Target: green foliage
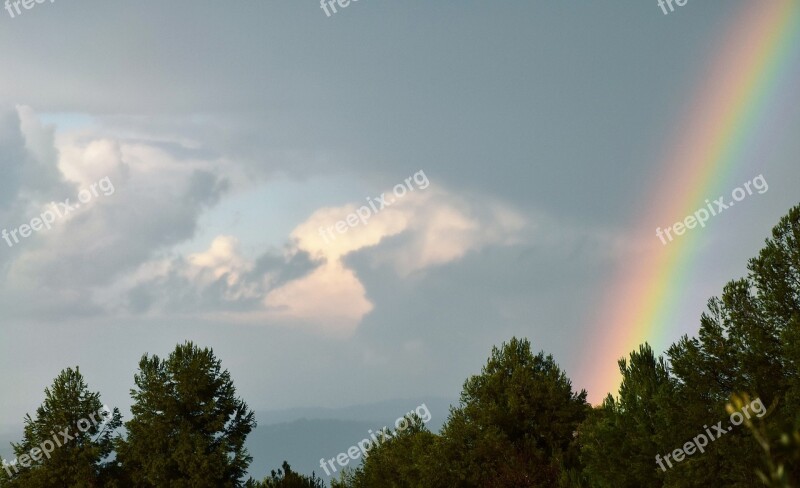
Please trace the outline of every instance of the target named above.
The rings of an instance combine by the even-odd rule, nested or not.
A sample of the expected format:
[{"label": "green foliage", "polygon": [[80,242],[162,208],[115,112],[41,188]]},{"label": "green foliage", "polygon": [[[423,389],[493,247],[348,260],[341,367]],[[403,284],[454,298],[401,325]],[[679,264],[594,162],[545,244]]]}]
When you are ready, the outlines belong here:
[{"label": "green foliage", "polygon": [[210,349],[200,349],[190,342],[177,347],[166,360],[146,355],[141,359],[135,381],[137,389],[130,391],[134,402],[131,408],[133,418],[125,424],[128,434],[126,439],[120,439],[117,447],[119,459],[124,467],[128,482],[135,487],[239,487],[251,460],[244,446],[245,439],[255,426],[254,415],[243,401],[235,396],[236,391],[230,376]]},{"label": "green foliage", "polygon": [[578,427],[590,411],[585,392],[575,393],[569,380],[551,356],[531,353],[530,341],[513,338],[500,348],[493,348],[491,356],[481,373],[465,382],[459,406],[452,409],[441,435],[430,434],[418,418],[412,427],[371,450],[360,468],[348,471],[332,482],[332,488],[367,488],[380,487],[403,488],[587,486],[581,473],[576,436]]},{"label": "green foliage", "polygon": [[444,463],[443,471],[447,485],[457,484],[464,487],[539,486],[555,486],[565,470],[576,467],[578,463],[577,445],[575,439],[578,426],[586,417],[589,411],[585,391],[573,392],[571,382],[550,356],[532,354],[530,341],[514,338],[500,348],[493,348],[491,356],[481,373],[465,382],[459,407],[452,410],[443,432],[438,454]]},{"label": "green foliage", "polygon": [[[704,453],[692,455],[663,473],[653,462],[654,456],[668,454],[722,419],[727,426],[726,405],[732,396],[742,393],[777,406],[763,422],[765,439],[794,418],[800,408],[800,382],[798,378],[800,363],[800,235],[800,207],[795,207],[776,227],[757,258],[750,261],[748,277],[726,284],[721,297],[709,300],[707,312],[702,315],[698,338],[684,337],[666,351],[669,362],[655,361],[649,348],[640,350],[638,359],[631,354],[631,369],[622,361],[623,382],[618,400],[610,395],[581,428],[582,453],[587,475],[593,486],[653,486],[676,487],[703,486],[750,487],[760,484],[756,472],[761,466],[758,440],[744,427],[735,428],[707,446]],[[779,475],[791,480],[797,477],[798,465],[788,454]]]},{"label": "green foliage", "polygon": [[[673,376],[676,380],[676,388],[672,399],[663,409],[666,427],[661,435],[664,454],[681,447],[686,441],[703,432],[702,425],[712,425],[719,421],[728,422],[725,407],[730,396],[736,392],[747,391],[767,402],[775,398],[781,388],[782,378],[779,347],[773,330],[759,318],[758,301],[752,293],[749,279],[730,282],[724,289],[722,297],[710,299],[707,313],[702,315],[699,338],[684,338],[668,350]],[[665,487],[684,486],[688,483],[723,483],[727,486],[738,487],[751,486],[758,481],[755,475],[757,457],[741,455],[758,449],[744,428],[738,428],[708,446],[705,453],[687,458],[666,473]]]},{"label": "green foliage", "polygon": [[420,488],[432,486],[431,475],[427,468],[434,451],[434,445],[438,437],[428,431],[423,422],[419,417],[414,416],[408,428],[398,432],[387,432],[390,436],[379,445],[370,449],[363,465],[357,469],[348,471],[342,475],[339,482],[332,483],[332,488],[341,487],[347,487],[351,488],[381,486],[389,488]]},{"label": "green foliage", "polygon": [[[765,327],[772,331],[779,346],[780,353],[776,359],[779,363],[781,370],[772,380],[780,380],[779,390],[785,392],[782,417],[794,417],[800,409],[800,206],[796,206],[785,216],[781,219],[757,257],[751,260],[748,267],[750,271],[751,280],[758,290],[757,300],[760,318]],[[772,404],[772,399],[764,400]]]},{"label": "green foliage", "polygon": [[674,386],[669,376],[668,368],[663,358],[657,358],[649,345],[645,343],[638,352],[630,353],[630,361],[620,359],[619,364],[623,379],[618,400],[609,395],[600,407],[594,410],[580,430],[581,455],[588,478],[598,487],[633,488],[644,486],[653,487],[663,485],[662,473],[653,469],[654,454],[661,451],[659,433],[664,422],[661,408],[671,395]]},{"label": "green foliage", "polygon": [[24,435],[21,442],[12,446],[19,462],[13,467],[5,466],[0,477],[0,487],[46,488],[57,486],[66,486],[80,488],[103,486],[108,482],[114,471],[114,465],[107,460],[112,451],[114,431],[121,426],[121,417],[118,410],[102,412],[103,407],[99,393],[91,392],[79,370],[68,368],[56,377],[51,387],[45,389],[45,400],[36,412],[35,418],[29,415],[25,417]]}]

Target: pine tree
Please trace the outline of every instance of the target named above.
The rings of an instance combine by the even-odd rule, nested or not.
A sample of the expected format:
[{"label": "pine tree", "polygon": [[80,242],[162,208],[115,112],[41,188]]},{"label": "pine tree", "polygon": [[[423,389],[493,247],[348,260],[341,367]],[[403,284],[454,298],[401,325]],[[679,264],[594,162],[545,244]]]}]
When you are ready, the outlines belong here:
[{"label": "pine tree", "polygon": [[[435,447],[438,437],[430,432],[419,417],[411,415],[407,428],[393,432],[387,428],[386,438],[379,444],[369,449],[362,466],[347,472],[343,477],[343,483],[332,482],[333,487],[343,485],[348,488],[365,488],[381,486],[387,488],[427,488],[443,486],[436,478],[437,462]],[[379,434],[383,440],[383,434]]]},{"label": "pine tree", "polygon": [[571,382],[550,356],[532,354],[530,342],[524,339],[513,338],[499,348],[493,348],[491,356],[480,375],[474,376],[465,382],[458,408],[453,409],[443,430],[439,460],[444,462],[448,486],[479,487],[516,487],[555,486],[568,469],[577,467],[577,448],[575,437],[578,426],[586,417],[590,409],[586,401],[586,391],[573,392]]},{"label": "pine tree", "polygon": [[785,416],[792,417],[800,410],[800,204],[790,210],[773,229],[771,238],[766,240],[766,244],[757,257],[749,262],[750,278],[757,290],[757,297],[765,326],[777,331],[777,341],[781,346],[781,373],[778,377],[783,380],[782,389],[786,392],[784,401],[781,406]]},{"label": "pine tree", "polygon": [[[596,486],[656,486],[656,481],[646,481],[641,477],[656,466],[642,454],[651,449],[653,456],[681,448],[688,441],[719,421],[728,426],[726,406],[731,399],[742,395],[772,406],[769,417],[760,420],[757,427],[760,438],[754,438],[745,427],[732,428],[708,444],[702,452],[689,456],[663,473],[663,487],[707,486],[752,487],[761,483],[755,472],[762,467],[758,453],[763,445],[783,446],[769,453],[773,467],[782,465],[783,472],[770,474],[795,480],[798,476],[797,455],[790,432],[796,432],[797,413],[800,408],[800,276],[800,206],[792,209],[777,225],[757,258],[750,260],[748,277],[728,282],[720,297],[711,299],[700,321],[698,337],[684,337],[667,350],[669,368],[667,386],[655,395],[631,374],[623,369],[624,382],[619,401],[609,396],[601,409],[595,412],[581,429],[583,455],[587,465],[586,473]],[[602,450],[611,454],[603,466]],[[624,394],[625,387],[640,384]],[[648,424],[655,435],[648,436]],[[653,447],[647,447],[649,436]]]},{"label": "pine tree", "polygon": [[599,488],[635,488],[643,486],[652,487],[663,486],[663,470],[658,469],[654,460],[655,454],[665,452],[659,442],[659,433],[664,430],[663,405],[671,395],[673,386],[667,365],[662,357],[657,358],[649,344],[644,344],[638,351],[630,353],[630,361],[620,359],[619,366],[623,378],[618,399],[609,395],[602,404],[581,427],[579,436],[586,473]]},{"label": "pine tree", "polygon": [[166,360],[145,355],[141,360],[135,382],[137,388],[131,391],[133,402],[131,409],[133,417],[126,425],[128,433],[127,438],[118,441],[118,455],[130,486],[143,487],[201,488],[206,487],[240,487],[251,459],[244,445],[247,436],[255,426],[254,414],[243,401],[235,396],[236,391],[228,371],[222,369],[221,364],[210,349],[201,349],[190,342],[177,346]]},{"label": "pine tree", "polygon": [[113,432],[122,425],[119,409],[110,410],[102,404],[99,393],[90,391],[79,369],[67,368],[56,377],[51,387],[45,389],[45,400],[36,412],[35,418],[29,415],[25,417],[24,435],[21,442],[13,445],[16,461],[13,465],[3,465],[0,487],[47,488],[57,486],[84,488],[106,486],[114,470],[114,463],[107,461],[113,449]]}]

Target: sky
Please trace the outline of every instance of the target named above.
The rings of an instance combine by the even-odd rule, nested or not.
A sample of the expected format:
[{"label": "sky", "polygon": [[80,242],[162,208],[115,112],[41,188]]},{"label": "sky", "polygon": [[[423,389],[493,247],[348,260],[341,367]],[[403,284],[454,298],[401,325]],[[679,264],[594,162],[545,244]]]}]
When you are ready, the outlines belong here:
[{"label": "sky", "polygon": [[[212,348],[232,375],[240,395],[252,408],[339,407],[403,398],[457,398],[466,377],[479,373],[493,347],[516,336],[549,353],[595,404],[610,391],[596,383],[585,359],[597,346],[597,316],[620,269],[658,240],[653,231],[673,222],[641,223],[641,209],[665,188],[680,200],[684,182],[670,177],[661,154],[681,141],[674,138],[724,34],[745,1],[690,2],[665,16],[655,0],[603,2],[359,0],[329,16],[313,0],[168,1],[55,0],[11,16],[0,10],[0,229],[15,230],[56,211],[52,224],[0,249],[0,426],[15,428],[43,401],[43,391],[63,368],[77,365],[105,403],[127,412],[138,361],[144,353],[164,356],[186,339]],[[798,203],[800,104],[787,102],[781,109],[782,130],[771,135],[765,158],[752,157],[727,177],[742,183],[762,174],[770,187],[693,232],[703,239],[696,266],[665,337],[669,342],[697,331],[705,304],[728,280],[740,277],[780,217]],[[361,207],[370,212],[363,222],[335,225]],[[66,198],[82,206],[60,216]],[[609,357],[630,353],[620,345]]]}]

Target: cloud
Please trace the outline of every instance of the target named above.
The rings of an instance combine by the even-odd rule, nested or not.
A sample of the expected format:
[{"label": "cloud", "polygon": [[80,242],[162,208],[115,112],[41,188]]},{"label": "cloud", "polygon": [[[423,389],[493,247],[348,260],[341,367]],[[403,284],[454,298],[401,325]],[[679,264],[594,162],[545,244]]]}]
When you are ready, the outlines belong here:
[{"label": "cloud", "polygon": [[[514,244],[527,224],[526,219],[510,209],[484,198],[463,199],[443,189],[430,188],[409,193],[371,217],[367,223],[350,227],[342,234],[335,231],[335,224],[357,210],[354,204],[319,209],[292,232],[293,241],[298,248],[324,263],[314,273],[270,293],[265,303],[284,307],[286,315],[326,324],[336,329],[353,330],[373,308],[364,286],[346,260],[347,256],[370,249],[372,267],[389,264],[395,273],[390,279],[401,280],[413,273],[462,259],[467,253],[489,246]],[[325,229],[334,227],[333,232],[324,237]]]},{"label": "cloud", "polygon": [[[65,194],[74,190],[74,186],[64,179],[57,165],[57,153],[54,147],[53,130],[38,123],[30,109],[26,107],[11,108],[7,107],[0,109],[0,229],[13,230],[22,224],[30,221],[31,215],[44,205],[48,205],[53,194]],[[10,264],[19,254],[19,247],[15,249],[4,245],[0,249],[0,264],[6,273]]]},{"label": "cloud", "polygon": [[304,278],[293,281],[269,293],[264,301],[274,318],[311,325],[315,324],[329,332],[349,333],[355,329],[365,315],[372,311],[374,306],[366,297],[366,290],[353,271],[344,267],[340,261],[330,263],[326,263]]},{"label": "cloud", "polygon": [[14,230],[54,206],[52,202],[78,203],[78,193],[105,178],[113,185],[113,192],[99,192],[82,207],[56,220],[51,228],[34,233],[11,247],[1,249],[0,263],[5,263],[0,296],[7,316],[36,316],[39,309],[45,314],[62,309],[67,314],[75,313],[79,301],[85,313],[95,313],[102,308],[95,298],[116,281],[157,256],[194,235],[199,216],[209,207],[215,205],[228,189],[228,180],[213,170],[215,162],[174,158],[168,152],[141,141],[124,140],[82,130],[55,137],[53,127],[41,124],[34,111],[27,106],[0,113],[0,187],[0,216],[3,228]]},{"label": "cloud", "polygon": [[260,303],[268,290],[284,281],[284,268],[294,270],[306,268],[300,273],[309,272],[313,265],[304,254],[298,253],[284,258],[268,252],[254,261],[242,256],[238,240],[232,236],[217,236],[205,251],[145,263],[129,278],[118,284],[118,291],[126,295],[126,307],[135,314],[147,312],[192,314],[237,313],[245,314],[262,309]]},{"label": "cloud", "polygon": [[[351,335],[377,305],[351,261],[363,255],[369,268],[381,271],[389,282],[400,282],[493,246],[511,246],[528,239],[534,223],[511,207],[495,199],[466,190],[459,192],[440,184],[410,189],[402,196],[386,191],[388,206],[370,215],[369,221],[323,237],[319,229],[329,229],[363,206],[359,203],[317,208],[287,236],[282,249],[257,249],[244,252],[237,236],[219,234],[203,250],[189,253],[184,245],[193,242],[201,216],[228,194],[265,183],[267,176],[249,177],[249,164],[231,161],[185,134],[155,138],[134,128],[84,127],[54,136],[53,127],[43,126],[32,109],[24,107],[5,117],[0,149],[7,153],[8,208],[20,209],[17,220],[22,224],[51,202],[76,197],[77,192],[107,176],[116,190],[57,222],[53,229],[30,238],[19,247],[8,264],[5,290],[14,282],[13,301],[46,302],[46,315],[75,314],[82,302],[82,314],[182,315],[217,318],[234,323],[307,327],[328,333]],[[11,314],[36,315],[36,306],[23,307],[9,303]],[[30,167],[45,174],[42,180],[29,178]],[[47,300],[34,296],[46,289]]]},{"label": "cloud", "polygon": [[348,261],[355,255],[368,253],[370,266],[388,273],[387,280],[400,281],[427,270],[463,259],[467,254],[492,246],[508,246],[520,241],[529,222],[510,208],[486,198],[464,198],[440,188],[412,191],[402,198],[392,199],[388,207],[372,215],[367,223],[350,228],[343,234],[335,233],[332,239],[321,235],[320,230],[335,224],[358,208],[353,204],[319,208],[292,231],[282,252],[268,251],[255,258],[246,258],[238,241],[234,236],[218,235],[205,251],[145,263],[119,288],[126,294],[125,307],[135,313],[179,313],[221,318],[230,323],[294,326],[336,334],[350,335],[375,308],[368,289]]}]

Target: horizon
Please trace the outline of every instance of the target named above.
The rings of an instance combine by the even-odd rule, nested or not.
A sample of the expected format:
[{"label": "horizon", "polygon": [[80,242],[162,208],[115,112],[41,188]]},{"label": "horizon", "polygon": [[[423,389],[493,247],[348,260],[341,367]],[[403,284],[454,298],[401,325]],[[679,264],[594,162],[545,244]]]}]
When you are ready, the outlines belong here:
[{"label": "horizon", "polygon": [[213,350],[233,379],[239,396],[256,412],[325,408],[338,411],[414,398],[458,399],[465,379],[480,373],[493,349],[515,337],[529,339],[535,352],[549,353],[594,406],[619,390],[618,360],[647,342],[659,356],[684,335],[696,336],[708,301],[746,271],[779,219],[798,203],[800,110],[800,9],[792,1],[704,3],[620,2],[613,5],[511,1],[500,4],[357,1],[353,3],[245,1],[233,6],[205,0],[126,4],[86,0],[45,2],[0,14],[0,42],[9,47],[0,79],[0,306],[0,433],[19,431],[59,372],[78,365],[92,390],[129,420],[134,373],[143,354],[165,357],[185,340]]}]

